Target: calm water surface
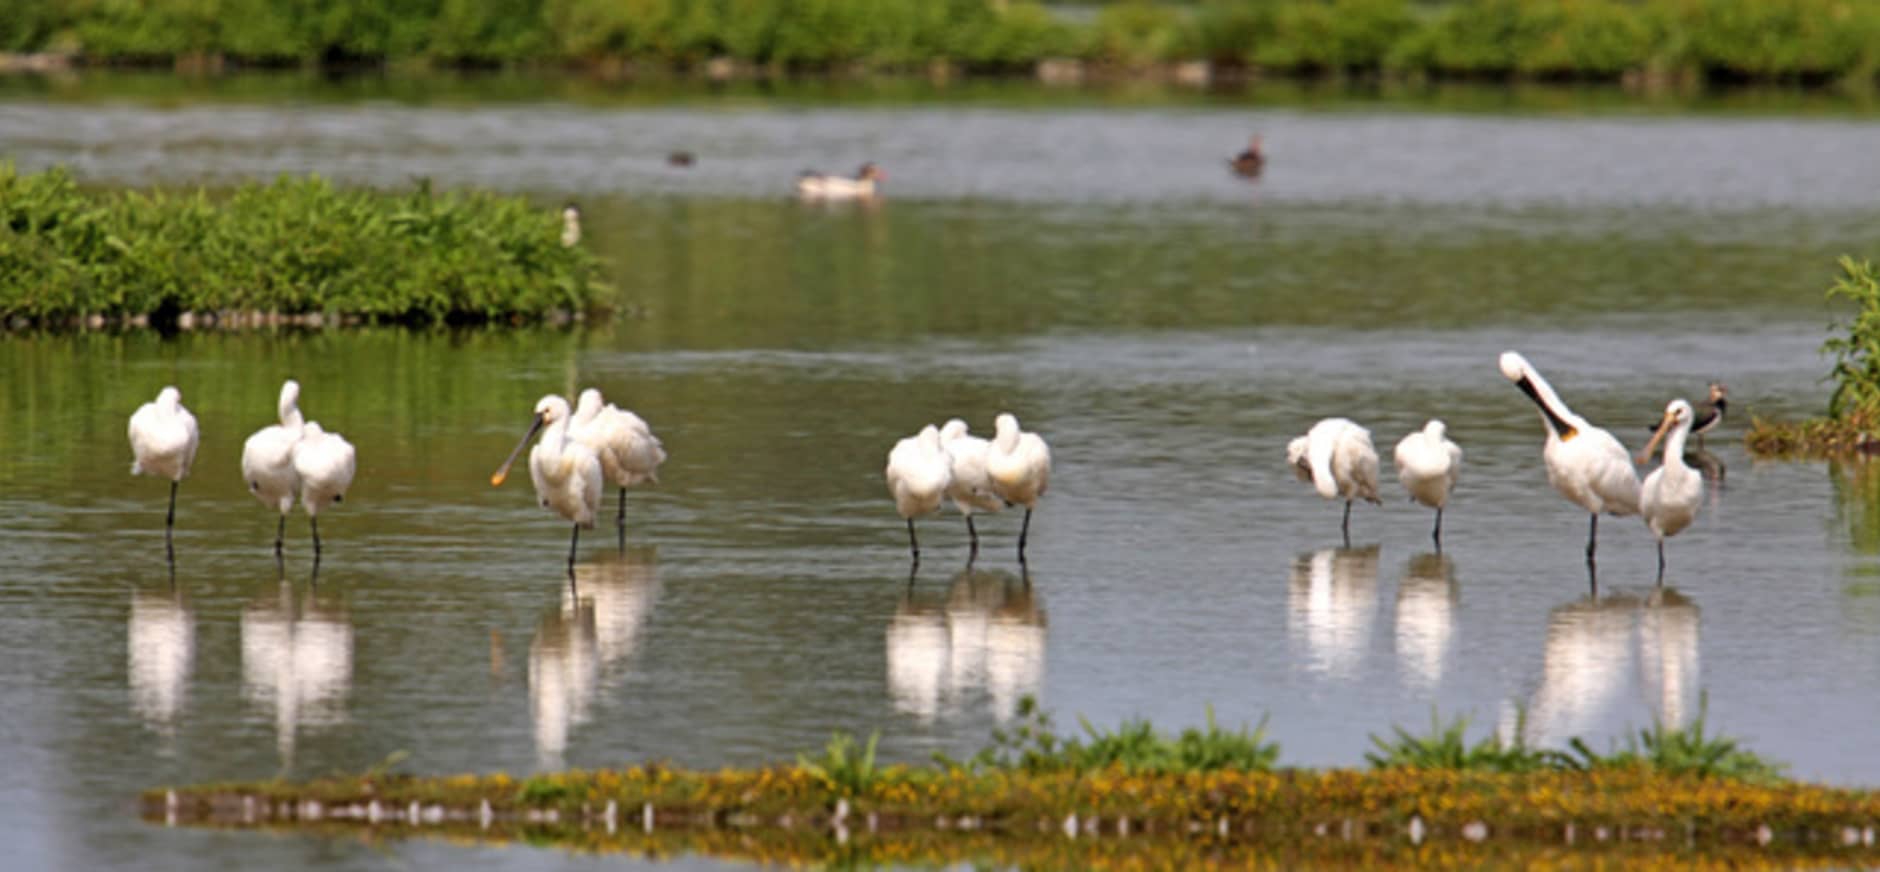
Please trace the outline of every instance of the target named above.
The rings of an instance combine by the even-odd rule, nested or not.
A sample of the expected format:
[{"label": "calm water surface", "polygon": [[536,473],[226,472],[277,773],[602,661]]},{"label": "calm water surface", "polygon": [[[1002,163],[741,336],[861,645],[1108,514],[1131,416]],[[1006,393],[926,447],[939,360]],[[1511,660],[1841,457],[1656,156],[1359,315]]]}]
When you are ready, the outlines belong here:
[{"label": "calm water surface", "polygon": [[[1792,417],[1819,409],[1831,260],[1880,236],[1880,126],[1870,118],[1561,117],[1205,105],[1137,108],[654,106],[88,105],[21,97],[0,105],[0,154],[30,168],[63,161],[96,184],[221,181],[312,169],[348,182],[399,185],[414,175],[583,200],[593,246],[610,261],[627,317],[573,332],[8,337],[0,350],[0,765],[0,833],[20,867],[186,869],[209,864],[541,868],[599,865],[556,852],[166,830],[137,822],[131,797],[152,784],[358,771],[402,751],[411,772],[527,771],[666,758],[694,767],[769,762],[821,744],[832,730],[881,731],[884,755],[906,761],[973,752],[1028,693],[1068,722],[1145,716],[1164,726],[1269,721],[1288,764],[1359,765],[1371,733],[1466,713],[1483,732],[1525,710],[1532,740],[1606,742],[1655,718],[1684,723],[1697,714],[1812,780],[1880,784],[1880,753],[1868,739],[1880,711],[1880,490],[1870,469],[1749,462],[1736,413],[1708,447],[1727,471],[1694,527],[1673,541],[1665,588],[1654,587],[1652,539],[1634,518],[1603,522],[1598,598],[1580,558],[1586,518],[1545,486],[1538,416],[1494,368],[1498,351],[1522,348],[1579,411],[1638,449],[1668,399],[1726,380],[1736,411]],[[672,452],[659,488],[632,495],[624,548],[604,529],[583,538],[575,600],[562,570],[567,528],[534,506],[525,482],[487,485],[539,395],[593,385],[650,420]],[[887,447],[922,424],[959,414],[983,432],[1006,409],[1053,443],[1055,485],[1033,525],[1028,584],[1012,553],[1018,516],[984,519],[985,552],[971,568],[956,515],[921,522],[926,559],[910,583],[903,531],[879,480]],[[1285,440],[1333,413],[1370,425],[1381,449],[1437,415],[1468,454],[1441,557],[1428,547],[1429,513],[1407,504],[1386,471],[1387,504],[1354,511],[1352,548],[1339,547],[1339,506],[1320,500],[1283,465]],[[301,379],[305,412],[359,446],[359,482],[322,528],[328,547],[316,581],[300,515],[281,571],[268,550],[274,522],[238,480],[240,440],[270,421],[280,379]],[[202,450],[179,507],[174,581],[162,558],[163,482],[129,477],[125,416],[171,382],[202,421]],[[798,167],[886,165],[893,194],[871,208],[804,207],[783,197]],[[1219,160],[1256,128],[1274,144],[1271,177],[1253,187],[1228,178]],[[700,152],[689,173],[659,163],[674,146]]]}]

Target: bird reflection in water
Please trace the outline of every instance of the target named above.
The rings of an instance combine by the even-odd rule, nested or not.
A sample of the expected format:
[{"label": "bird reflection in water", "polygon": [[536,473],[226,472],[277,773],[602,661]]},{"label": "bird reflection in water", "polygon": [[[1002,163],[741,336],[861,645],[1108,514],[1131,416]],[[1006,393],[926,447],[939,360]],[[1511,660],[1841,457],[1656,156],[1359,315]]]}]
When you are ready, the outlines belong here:
[{"label": "bird reflection in water", "polygon": [[1014,715],[1021,697],[1038,694],[1043,684],[1047,620],[1030,576],[969,568],[954,575],[944,596],[923,596],[910,585],[888,625],[886,636],[888,691],[895,707],[924,721],[964,714],[982,694],[994,718],[1004,723]]},{"label": "bird reflection in water", "polygon": [[193,666],[195,635],[193,609],[175,586],[163,592],[137,590],[132,594],[128,632],[128,679],[133,710],[149,728],[167,738],[173,736],[179,715],[185,704]]},{"label": "bird reflection in water", "polygon": [[599,691],[623,678],[658,594],[656,563],[651,551],[631,550],[624,554],[605,555],[575,566],[575,589],[562,588],[560,604],[543,616],[529,647],[528,674],[531,712],[538,758],[544,768],[560,768],[571,731],[590,720]]},{"label": "bird reflection in water", "polygon": [[1373,545],[1356,548],[1328,548],[1298,556],[1292,564],[1289,591],[1289,631],[1296,644],[1302,640],[1309,654],[1308,668],[1333,678],[1349,678],[1354,673],[1368,645],[1376,608],[1376,582],[1381,546]]},{"label": "bird reflection in water", "polygon": [[1526,739],[1533,744],[1559,744],[1595,733],[1614,709],[1630,696],[1642,699],[1657,721],[1670,728],[1683,728],[1693,715],[1699,686],[1698,653],[1699,609],[1687,597],[1670,588],[1656,588],[1646,597],[1623,594],[1584,599],[1557,607],[1550,612],[1542,668],[1542,682],[1530,700]]},{"label": "bird reflection in water", "polygon": [[1453,564],[1447,556],[1437,553],[1413,555],[1397,591],[1395,629],[1396,654],[1404,684],[1414,690],[1431,690],[1440,683],[1454,632],[1454,609],[1460,597]]},{"label": "bird reflection in water", "polygon": [[347,611],[333,598],[323,604],[312,586],[297,594],[292,582],[282,581],[275,592],[262,595],[243,608],[240,621],[244,697],[253,705],[273,711],[279,750],[284,768],[291,767],[298,733],[301,729],[335,726],[347,721],[345,706],[352,679],[354,633]]}]

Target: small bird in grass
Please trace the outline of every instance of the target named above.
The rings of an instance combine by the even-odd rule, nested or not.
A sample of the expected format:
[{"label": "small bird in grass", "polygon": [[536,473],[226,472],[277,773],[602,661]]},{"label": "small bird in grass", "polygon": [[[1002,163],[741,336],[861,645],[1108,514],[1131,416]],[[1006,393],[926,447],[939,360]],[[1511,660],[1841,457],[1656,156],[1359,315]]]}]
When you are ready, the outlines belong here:
[{"label": "small bird in grass", "polygon": [[173,558],[172,534],[178,485],[188,474],[199,444],[199,429],[195,417],[181,405],[179,388],[167,385],[159,393],[156,399],[139,407],[129,420],[128,435],[134,457],[131,474],[165,477],[171,480],[169,506],[166,516],[166,549]]},{"label": "small bird in grass", "polygon": [[571,412],[565,398],[551,394],[541,398],[534,408],[532,424],[518,444],[491,479],[492,486],[501,486],[516,458],[539,431],[542,438],[530,453],[529,469],[539,503],[573,525],[568,565],[571,588],[574,582],[574,567],[580,529],[593,529],[604,486],[602,464],[594,450],[568,435]]},{"label": "small bird in grass", "polygon": [[652,432],[649,425],[637,414],[604,402],[600,390],[590,388],[580,393],[570,426],[570,435],[593,450],[601,462],[605,479],[618,486],[620,497],[617,524],[624,538],[626,493],[628,488],[647,483],[658,484],[658,468],[668,458],[662,443]]},{"label": "small bird in grass", "polygon": [[309,516],[316,562],[321,554],[321,544],[317,524],[317,515],[323,507],[341,502],[355,475],[356,456],[354,447],[339,434],[326,431],[316,422],[306,422],[300,440],[293,448],[293,466],[300,483],[302,505]]},{"label": "small bird in grass", "polygon": [[1266,158],[1263,149],[1262,137],[1257,134],[1252,136],[1246,149],[1228,160],[1231,169],[1236,175],[1246,178],[1257,178],[1262,173]]},{"label": "small bird in grass", "polygon": [[1349,520],[1353,500],[1362,499],[1381,505],[1378,493],[1378,457],[1367,429],[1345,418],[1334,417],[1320,420],[1303,436],[1294,438],[1288,445],[1287,458],[1299,479],[1311,483],[1324,499],[1344,499],[1345,505],[1341,530],[1349,548]]},{"label": "small bird in grass", "polygon": [[1586,555],[1589,566],[1594,564],[1598,515],[1603,512],[1618,516],[1637,514],[1639,507],[1639,482],[1632,460],[1621,443],[1608,431],[1594,426],[1570,410],[1550,385],[1519,352],[1507,351],[1499,357],[1500,372],[1531,398],[1536,405],[1547,432],[1543,458],[1549,483],[1563,496],[1589,512],[1590,518]]},{"label": "small bird in grass", "polygon": [[1002,412],[995,420],[995,435],[989,446],[986,467],[995,494],[1008,505],[1024,506],[1026,510],[1018,545],[1019,561],[1024,562],[1030,519],[1038,502],[1048,489],[1051,472],[1051,454],[1047,443],[1035,433],[1023,431],[1014,415]]},{"label": "small bird in grass", "polygon": [[970,435],[966,421],[957,418],[947,421],[940,431],[940,440],[950,461],[951,481],[946,494],[965,518],[969,533],[972,554],[977,555],[978,539],[972,516],[975,512],[996,513],[1006,505],[994,490],[987,466],[987,460],[991,445],[987,439]]},{"label": "small bird in grass", "polygon": [[278,558],[282,553],[285,519],[292,508],[300,486],[299,477],[294,465],[293,452],[304,431],[304,420],[296,405],[301,389],[294,379],[283,382],[277,404],[278,423],[265,427],[251,435],[244,444],[241,462],[243,478],[249,490],[262,504],[275,510],[279,514],[274,550]]},{"label": "small bird in grass", "polygon": [[1645,463],[1661,439],[1665,444],[1663,464],[1646,477],[1640,491],[1640,514],[1658,541],[1658,579],[1662,583],[1665,566],[1664,540],[1679,533],[1693,521],[1703,494],[1703,476],[1683,462],[1683,449],[1697,417],[1688,401],[1677,399],[1667,405],[1662,422],[1638,461]]},{"label": "small bird in grass", "polygon": [[1458,476],[1463,450],[1446,436],[1446,425],[1440,420],[1432,419],[1420,430],[1407,435],[1396,446],[1394,457],[1400,481],[1413,500],[1436,510],[1435,524],[1432,534],[1437,552],[1441,553],[1441,529],[1443,513]]},{"label": "small bird in grass", "polygon": [[950,460],[941,442],[939,431],[930,423],[914,436],[900,439],[890,451],[884,475],[898,514],[906,520],[910,543],[910,551],[915,563],[919,562],[919,549],[913,519],[939,511],[952,479]]},{"label": "small bird in grass", "polygon": [[799,196],[808,199],[856,199],[872,197],[877,193],[878,183],[885,180],[885,175],[873,162],[862,164],[853,178],[806,171],[799,177],[796,187]]},{"label": "small bird in grass", "polygon": [[577,205],[572,202],[565,204],[562,211],[563,227],[560,238],[561,246],[566,247],[572,247],[578,244],[582,238],[581,214]]}]

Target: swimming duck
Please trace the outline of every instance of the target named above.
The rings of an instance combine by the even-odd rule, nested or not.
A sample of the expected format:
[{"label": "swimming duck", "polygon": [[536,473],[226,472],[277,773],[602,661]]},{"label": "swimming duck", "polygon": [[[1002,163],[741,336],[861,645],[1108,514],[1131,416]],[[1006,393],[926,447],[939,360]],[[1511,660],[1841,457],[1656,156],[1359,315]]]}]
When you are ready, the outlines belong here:
[{"label": "swimming duck", "polygon": [[885,179],[885,174],[872,162],[862,164],[853,178],[807,171],[801,175],[797,182],[797,193],[804,198],[839,199],[852,199],[873,197],[877,191],[877,183]]}]

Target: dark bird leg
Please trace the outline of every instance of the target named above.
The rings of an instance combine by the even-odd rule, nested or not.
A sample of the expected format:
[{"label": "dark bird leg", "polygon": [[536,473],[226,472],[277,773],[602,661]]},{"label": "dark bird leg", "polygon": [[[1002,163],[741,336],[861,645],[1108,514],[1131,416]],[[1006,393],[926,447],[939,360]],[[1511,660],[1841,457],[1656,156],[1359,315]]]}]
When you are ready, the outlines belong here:
[{"label": "dark bird leg", "polygon": [[310,516],[310,523],[312,534],[316,563],[318,562],[322,549],[317,527],[317,517]]},{"label": "dark bird leg", "polygon": [[1590,514],[1589,537],[1586,549],[1586,556],[1589,567],[1595,563],[1596,546],[1597,521],[1598,517],[1597,512]]},{"label": "dark bird leg", "polygon": [[619,547],[624,553],[625,543],[625,503],[627,491],[625,487],[619,487],[619,507],[617,517],[617,524]]},{"label": "dark bird leg", "polygon": [[1436,551],[1439,555],[1442,550],[1441,535],[1443,512],[1443,507],[1438,507],[1436,511],[1434,530],[1432,534]]},{"label": "dark bird leg", "polygon": [[174,553],[172,537],[176,498],[179,483],[173,480],[171,485],[168,511],[166,515],[166,552],[172,562],[174,558]]},{"label": "dark bird leg", "polygon": [[1661,538],[1658,542],[1658,565],[1657,582],[1659,586],[1662,586],[1666,564],[1664,552],[1664,543]]},{"label": "dark bird leg", "polygon": [[1589,575],[1589,596],[1596,601],[1598,597],[1598,589],[1596,571],[1596,567],[1590,560],[1587,566]]},{"label": "dark bird leg", "polygon": [[572,582],[578,544],[580,524],[572,525],[573,533],[571,539],[571,544],[567,564],[572,584]]},{"label": "dark bird leg", "polygon": [[911,517],[906,519],[906,523],[908,531],[910,543],[910,550],[913,560],[917,563],[919,559],[919,548],[913,520]]},{"label": "dark bird leg", "polygon": [[1019,559],[1022,565],[1025,560],[1025,551],[1028,535],[1029,522],[1032,516],[1032,509],[1028,507],[1021,527],[1021,533],[1018,544]]},{"label": "dark bird leg", "polygon": [[972,516],[969,513],[966,517],[966,522],[969,532],[970,543],[969,560],[969,565],[974,557],[976,558],[979,548],[979,541]]},{"label": "dark bird leg", "polygon": [[1352,500],[1347,500],[1345,504],[1341,529],[1343,535],[1344,545],[1346,548],[1350,548],[1349,525],[1349,521],[1352,505]]},{"label": "dark bird leg", "polygon": [[277,535],[274,544],[274,550],[278,560],[283,554],[283,544],[285,521],[286,516],[284,512],[280,517],[277,526]]}]

